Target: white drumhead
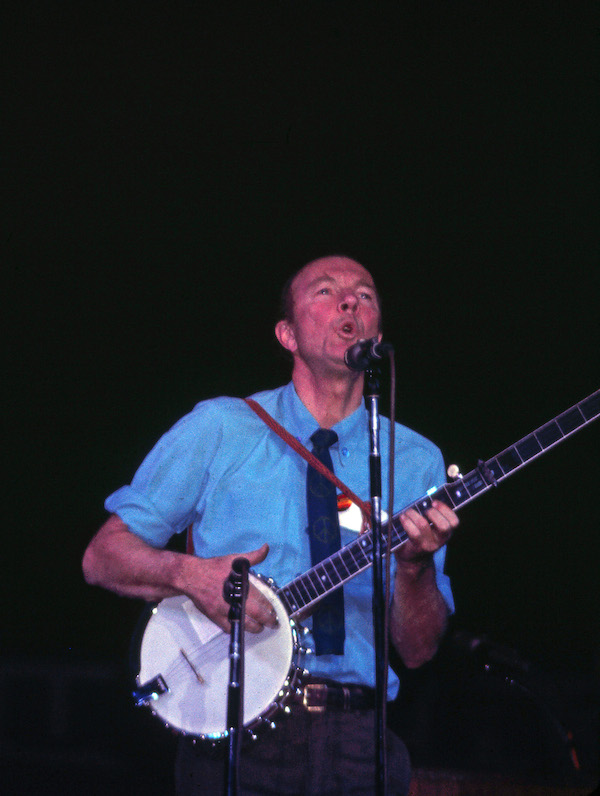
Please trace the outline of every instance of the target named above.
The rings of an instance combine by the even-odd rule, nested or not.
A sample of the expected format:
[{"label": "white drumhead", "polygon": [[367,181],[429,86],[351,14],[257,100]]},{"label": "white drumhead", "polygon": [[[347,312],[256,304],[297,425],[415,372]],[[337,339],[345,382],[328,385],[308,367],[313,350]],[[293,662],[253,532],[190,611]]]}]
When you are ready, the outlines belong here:
[{"label": "white drumhead", "polygon": [[[159,696],[151,706],[154,712],[169,725],[182,732],[199,736],[220,736],[226,731],[227,698],[229,674],[229,637],[195,608],[184,595],[163,600],[156,608],[145,630],[141,645],[139,683],[144,684],[161,674],[166,682],[170,692]],[[274,629],[265,629],[259,634],[245,633],[244,726],[248,725],[267,712],[283,687],[290,671],[294,649],[294,639],[288,616],[279,598],[269,586],[251,574],[251,582],[271,601],[280,625]]]}]

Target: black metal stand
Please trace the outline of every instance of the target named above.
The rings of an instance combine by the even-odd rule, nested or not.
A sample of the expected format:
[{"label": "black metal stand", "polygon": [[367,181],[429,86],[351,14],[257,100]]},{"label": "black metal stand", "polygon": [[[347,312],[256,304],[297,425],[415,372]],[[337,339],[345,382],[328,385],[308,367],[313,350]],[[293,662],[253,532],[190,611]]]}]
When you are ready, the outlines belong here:
[{"label": "black metal stand", "polygon": [[379,416],[379,370],[367,369],[365,381],[365,399],[369,416],[370,453],[369,460],[372,516],[371,520],[373,541],[373,608],[376,676],[376,718],[375,737],[376,759],[376,793],[380,796],[385,796],[387,779],[385,703],[387,699],[386,689],[385,654],[385,594],[383,572],[383,545],[381,527],[381,460],[379,444],[380,421]]},{"label": "black metal stand", "polygon": [[236,558],[232,563],[232,571],[223,588],[224,599],[231,605],[228,616],[231,626],[229,653],[230,666],[227,707],[227,728],[229,739],[229,754],[226,762],[225,779],[225,793],[229,796],[237,796],[241,740],[243,725],[244,671],[244,629],[245,603],[248,590],[248,581],[249,561],[244,558]]}]

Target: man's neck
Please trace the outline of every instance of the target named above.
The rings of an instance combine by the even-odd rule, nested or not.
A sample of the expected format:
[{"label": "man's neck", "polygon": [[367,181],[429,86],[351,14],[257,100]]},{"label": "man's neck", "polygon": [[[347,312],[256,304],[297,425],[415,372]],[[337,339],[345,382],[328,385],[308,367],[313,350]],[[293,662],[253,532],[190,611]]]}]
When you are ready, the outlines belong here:
[{"label": "man's neck", "polygon": [[292,378],[298,397],[317,421],[321,428],[330,428],[351,414],[361,405],[363,393],[363,375],[350,373],[337,376],[333,375],[321,376],[295,367]]}]

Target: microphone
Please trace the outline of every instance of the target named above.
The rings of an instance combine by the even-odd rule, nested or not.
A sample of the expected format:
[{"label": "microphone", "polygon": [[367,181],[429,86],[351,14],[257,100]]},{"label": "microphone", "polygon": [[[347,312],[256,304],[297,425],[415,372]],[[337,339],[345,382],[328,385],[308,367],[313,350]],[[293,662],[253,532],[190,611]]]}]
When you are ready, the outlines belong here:
[{"label": "microphone", "polygon": [[364,339],[360,340],[347,349],[344,355],[344,361],[349,369],[357,371],[364,371],[382,359],[385,355],[394,350],[393,346],[390,342],[379,341],[377,337],[370,339]]},{"label": "microphone", "polygon": [[230,573],[223,586],[223,597],[230,605],[234,599],[239,599],[247,593],[248,583],[248,573],[250,565],[248,559],[239,556],[232,561],[232,568]]}]

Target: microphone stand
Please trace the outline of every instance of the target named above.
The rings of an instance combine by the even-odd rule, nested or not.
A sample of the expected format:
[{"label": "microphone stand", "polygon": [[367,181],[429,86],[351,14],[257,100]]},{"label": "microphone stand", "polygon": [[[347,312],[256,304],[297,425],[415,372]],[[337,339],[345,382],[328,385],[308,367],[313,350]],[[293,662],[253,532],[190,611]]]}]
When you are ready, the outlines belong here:
[{"label": "microphone stand", "polygon": [[383,576],[383,549],[381,523],[381,458],[379,444],[379,432],[380,428],[379,409],[380,386],[379,381],[380,372],[371,366],[365,373],[365,401],[369,416],[370,453],[369,458],[371,500],[372,514],[371,518],[373,542],[373,608],[376,676],[376,717],[375,738],[376,760],[376,795],[385,796],[387,779],[386,742],[386,715],[385,706],[387,698],[385,691],[386,678],[385,665],[385,595]]},{"label": "microphone stand", "polygon": [[248,588],[248,579],[249,561],[244,558],[235,558],[232,563],[232,569],[229,577],[225,582],[222,594],[230,606],[228,617],[231,627],[229,651],[230,662],[227,707],[227,727],[229,739],[229,754],[226,762],[225,779],[225,793],[229,796],[238,796],[238,779],[241,743],[241,735],[243,727],[244,665],[244,627],[245,605]]}]

